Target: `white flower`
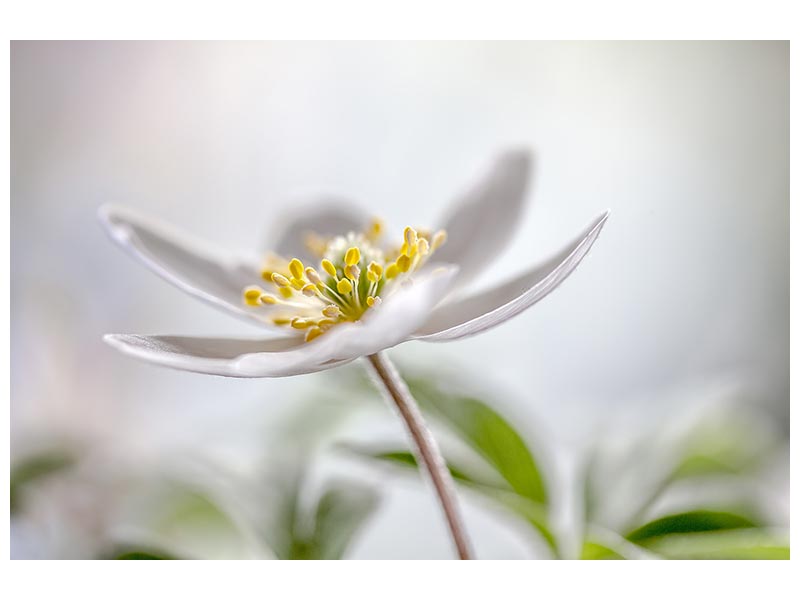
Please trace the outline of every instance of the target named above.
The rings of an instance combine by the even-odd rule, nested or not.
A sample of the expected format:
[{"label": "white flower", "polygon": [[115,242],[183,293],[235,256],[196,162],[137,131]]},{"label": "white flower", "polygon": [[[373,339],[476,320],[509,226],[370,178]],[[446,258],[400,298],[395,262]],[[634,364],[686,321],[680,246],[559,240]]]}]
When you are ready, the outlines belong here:
[{"label": "white flower", "polygon": [[[272,334],[261,339],[240,339],[121,334],[107,335],[105,340],[120,351],[153,363],[185,370],[234,377],[275,377],[314,372],[332,368],[410,340],[449,341],[477,334],[514,317],[550,293],[576,268],[599,234],[608,212],[595,219],[580,236],[549,260],[494,288],[472,295],[454,297],[454,291],[472,279],[504,249],[522,213],[531,160],[525,151],[508,151],[497,158],[486,176],[458,200],[442,220],[436,234],[406,228],[394,249],[381,243],[381,225],[343,207],[322,207],[314,214],[296,219],[274,237],[274,254],[260,259],[232,255],[155,220],[116,206],[102,206],[99,217],[114,240],[163,278],[192,295],[239,316],[254,320]],[[317,254],[315,263],[308,262],[309,251]]]}]

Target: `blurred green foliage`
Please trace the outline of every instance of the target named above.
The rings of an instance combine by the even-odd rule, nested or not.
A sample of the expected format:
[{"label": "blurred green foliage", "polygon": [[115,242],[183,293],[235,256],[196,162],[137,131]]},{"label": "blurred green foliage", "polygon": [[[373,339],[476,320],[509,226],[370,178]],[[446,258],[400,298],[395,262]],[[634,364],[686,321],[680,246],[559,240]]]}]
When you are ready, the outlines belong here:
[{"label": "blurred green foliage", "polygon": [[[448,468],[456,481],[513,513],[529,525],[539,534],[554,553],[559,552],[549,521],[549,496],[546,484],[536,459],[522,438],[499,413],[477,398],[443,390],[432,378],[414,376],[404,373],[409,389],[426,415],[434,422],[446,428],[462,441],[471,451],[471,455],[460,460],[445,455]],[[405,467],[417,468],[417,462],[413,455],[406,449],[375,450],[348,444],[350,450],[364,456]],[[487,466],[490,472],[487,478]]]},{"label": "blurred green foliage", "polygon": [[[690,492],[696,505],[672,506],[662,501],[675,491],[693,492],[720,480],[742,482],[750,488],[761,464],[775,451],[775,444],[752,434],[746,419],[706,422],[669,446],[659,460],[649,451],[654,445],[647,432],[615,462],[601,442],[586,453],[590,457],[579,477],[580,516],[571,532],[554,527],[552,448],[548,454],[517,430],[499,410],[492,395],[471,388],[467,377],[458,377],[460,389],[452,389],[445,374],[403,370],[402,375],[437,434],[451,474],[465,495],[486,500],[518,521],[551,557],[596,560],[643,558],[692,559],[788,559],[788,531],[773,527],[747,496],[727,491],[722,501],[712,501]],[[355,442],[332,434],[355,410],[375,405],[377,390],[359,367],[348,367],[326,375],[324,386],[285,420],[279,436],[272,432],[264,446],[265,468],[257,473],[224,474],[215,466],[216,488],[198,481],[179,481],[167,478],[158,485],[136,519],[137,536],[112,536],[97,557],[133,560],[217,557],[225,551],[239,557],[293,559],[343,559],[380,504],[380,493],[367,481],[335,476],[318,481],[311,474],[322,453],[330,453],[331,445],[369,464],[386,465],[404,474],[417,474],[417,460],[406,444]],[[68,449],[51,448],[30,454],[12,465],[10,487],[12,519],[25,506],[27,492],[51,477],[68,477],[82,458]]]},{"label": "blurred green foliage", "polygon": [[[760,463],[774,448],[755,443],[737,423],[715,422],[700,428],[673,450],[673,466],[640,497],[627,503],[628,511],[617,530],[596,526],[597,506],[605,490],[616,487],[616,482],[603,477],[597,464],[602,453],[598,447],[586,469],[583,515],[585,536],[578,553],[580,559],[679,558],[785,559],[789,557],[788,532],[775,530],[757,516],[734,511],[705,507],[643,519],[665,493],[678,484],[689,483],[699,487],[718,476],[750,477]],[[529,524],[544,540],[554,557],[564,557],[563,543],[554,533],[548,485],[543,473],[551,472],[545,454],[535,455],[520,433],[491,406],[491,398],[480,399],[474,394],[450,391],[442,383],[447,381],[439,375],[421,375],[405,370],[401,373],[428,419],[463,441],[475,454],[468,458],[445,455],[452,476],[464,489],[492,500]],[[402,448],[372,448],[348,444],[348,449],[370,459],[408,469],[418,467],[412,453]],[[370,381],[355,373],[349,384],[367,391]],[[642,453],[631,462],[636,468],[646,470],[651,466],[642,462],[648,456]],[[487,477],[485,466],[490,467],[492,477]],[[599,529],[603,534],[599,540],[595,534]]]},{"label": "blurred green foliage", "polygon": [[77,462],[72,450],[65,448],[48,448],[30,454],[11,465],[10,474],[10,510],[12,515],[20,509],[25,491],[28,486],[38,483],[43,479],[72,467]]}]

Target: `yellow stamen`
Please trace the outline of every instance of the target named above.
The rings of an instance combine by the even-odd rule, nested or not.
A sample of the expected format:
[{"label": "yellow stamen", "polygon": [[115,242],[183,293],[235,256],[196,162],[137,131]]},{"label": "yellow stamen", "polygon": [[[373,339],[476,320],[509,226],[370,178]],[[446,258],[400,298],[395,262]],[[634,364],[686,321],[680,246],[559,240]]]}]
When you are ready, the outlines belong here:
[{"label": "yellow stamen", "polygon": [[304,266],[302,262],[297,258],[293,258],[289,264],[289,270],[293,277],[297,279],[302,279],[304,274]]},{"label": "yellow stamen", "polygon": [[418,237],[416,230],[411,227],[406,227],[404,231],[404,238],[407,249],[412,249],[415,245]]},{"label": "yellow stamen", "polygon": [[358,247],[352,247],[347,250],[345,257],[345,264],[348,266],[352,266],[358,264],[360,261],[360,251]]},{"label": "yellow stamen", "polygon": [[[243,301],[252,306],[276,305],[283,308],[271,321],[277,325],[290,325],[293,329],[302,331],[308,342],[343,322],[356,322],[369,310],[381,305],[381,296],[391,295],[398,286],[412,283],[410,276],[423,266],[433,251],[445,243],[446,235],[443,230],[432,233],[427,230],[405,227],[400,247],[387,247],[377,241],[384,232],[383,224],[375,218],[361,234],[355,233],[329,238],[308,232],[305,238],[309,246],[321,259],[319,265],[306,267],[300,258],[287,259],[277,255],[269,255],[262,265],[262,277],[273,284],[275,288],[253,286],[243,289]],[[366,271],[366,282],[360,279],[362,269]]]},{"label": "yellow stamen", "polygon": [[306,267],[305,272],[306,278],[312,283],[317,284],[321,283],[321,279],[317,271],[312,267]]},{"label": "yellow stamen", "polygon": [[354,281],[358,281],[360,276],[360,268],[356,265],[347,265],[344,270],[345,276],[349,279]]},{"label": "yellow stamen", "polygon": [[396,264],[399,270],[404,273],[408,271],[410,267],[411,263],[411,259],[408,255],[404,254],[397,258]]},{"label": "yellow stamen", "polygon": [[327,306],[322,310],[322,314],[327,317],[334,318],[338,317],[340,313],[340,310],[338,306],[332,304]]},{"label": "yellow stamen", "polygon": [[340,279],[337,284],[337,289],[340,294],[347,294],[351,292],[353,288],[352,283],[347,279]]},{"label": "yellow stamen", "polygon": [[291,320],[291,327],[295,329],[306,329],[314,325],[313,321],[306,319],[297,317]]},{"label": "yellow stamen", "polygon": [[278,273],[272,273],[271,279],[276,285],[282,288],[286,288],[290,285],[290,281],[284,276]]},{"label": "yellow stamen", "polygon": [[323,329],[319,327],[313,327],[306,332],[305,339],[306,342],[310,342],[324,333]]},{"label": "yellow stamen", "polygon": [[365,235],[371,241],[375,241],[381,236],[383,229],[383,224],[380,219],[374,218],[370,223]]},{"label": "yellow stamen", "polygon": [[431,250],[434,251],[440,247],[445,243],[447,239],[447,235],[445,230],[438,230],[434,235],[431,244]]},{"label": "yellow stamen", "polygon": [[327,259],[323,259],[321,265],[326,272],[332,277],[336,277],[336,269],[332,262]]},{"label": "yellow stamen", "polygon": [[260,303],[260,298],[263,293],[262,289],[255,286],[244,289],[244,299],[247,304],[251,306],[258,306]]}]

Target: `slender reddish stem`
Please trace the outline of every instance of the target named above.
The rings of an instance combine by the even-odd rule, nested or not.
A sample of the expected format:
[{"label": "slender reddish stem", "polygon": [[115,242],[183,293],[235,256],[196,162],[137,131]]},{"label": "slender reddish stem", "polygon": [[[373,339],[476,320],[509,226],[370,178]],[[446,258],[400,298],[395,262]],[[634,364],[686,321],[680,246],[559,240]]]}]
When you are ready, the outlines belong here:
[{"label": "slender reddish stem", "polygon": [[417,404],[405,383],[385,353],[377,353],[367,357],[374,372],[382,384],[386,393],[398,410],[414,443],[418,464],[425,469],[434,487],[447,521],[459,559],[471,559],[470,547],[461,516],[453,480],[435,440],[424,420]]}]

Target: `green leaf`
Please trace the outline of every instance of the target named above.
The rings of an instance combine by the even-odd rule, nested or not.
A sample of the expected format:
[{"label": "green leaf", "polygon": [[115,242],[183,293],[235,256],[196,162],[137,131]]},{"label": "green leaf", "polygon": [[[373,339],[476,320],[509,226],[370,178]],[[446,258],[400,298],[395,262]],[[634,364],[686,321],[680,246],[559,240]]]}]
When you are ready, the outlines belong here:
[{"label": "green leaf", "polygon": [[701,455],[691,455],[684,458],[676,467],[669,478],[674,481],[694,477],[710,475],[729,475],[738,473],[740,469],[735,466],[724,462],[714,457]]},{"label": "green leaf", "polygon": [[[474,397],[450,393],[441,389],[430,378],[410,376],[403,371],[402,376],[424,413],[451,431],[471,448],[497,476],[497,481],[489,482],[486,474],[478,474],[460,465],[456,466],[448,459],[447,464],[455,480],[491,498],[524,519],[540,533],[554,552],[558,552],[555,539],[549,529],[548,506],[548,492],[537,462],[520,435],[503,417],[484,402]],[[408,466],[416,466],[416,461],[408,452],[394,451],[388,455],[372,457]],[[374,389],[371,382],[360,373],[353,372],[342,383],[356,390]]]},{"label": "green leaf", "polygon": [[68,452],[57,450],[48,450],[23,459],[11,467],[10,480],[10,506],[12,514],[20,509],[21,501],[21,496],[25,487],[38,480],[71,467],[75,462],[75,457]]},{"label": "green leaf", "polygon": [[491,465],[495,468],[517,494],[541,504],[547,504],[548,496],[544,481],[534,458],[521,437],[505,419],[485,403],[475,398],[446,394],[424,379],[408,378],[409,389],[422,407],[443,423],[447,425]]},{"label": "green leaf", "polygon": [[241,558],[245,549],[243,533],[227,506],[209,490],[195,482],[164,478],[148,489],[138,500],[133,515],[142,536],[132,541],[124,541],[135,551],[144,550],[149,552],[148,548],[155,548],[154,553],[163,556],[165,552],[183,558]]},{"label": "green leaf", "polygon": [[263,520],[259,528],[266,543],[279,559],[290,559],[299,555],[304,555],[305,551],[301,540],[302,534],[296,530],[301,526],[301,489],[305,474],[305,463],[295,459],[287,461],[283,469],[270,475],[268,492],[265,503],[267,508],[262,515]]},{"label": "green leaf", "polygon": [[756,527],[754,523],[749,518],[729,512],[697,510],[667,516],[657,519],[646,524],[633,531],[626,536],[628,540],[641,544],[666,535],[699,532],[748,528]]},{"label": "green leaf", "polygon": [[615,551],[602,544],[586,540],[581,551],[580,560],[624,560],[624,557]]},{"label": "green leaf", "polygon": [[165,552],[151,549],[131,548],[132,549],[118,550],[114,558],[117,560],[173,560],[177,558]]},{"label": "green leaf", "polygon": [[313,558],[328,560],[337,560],[342,558],[358,532],[366,521],[374,512],[378,504],[378,495],[371,489],[360,484],[339,482],[330,485],[318,502],[315,518],[315,530],[313,535],[314,547]]},{"label": "green leaf", "polygon": [[[520,496],[511,490],[503,487],[499,487],[493,482],[488,482],[481,476],[470,472],[468,468],[462,467],[454,467],[448,458],[447,466],[454,480],[487,497],[515,513],[534,527],[543,537],[553,551],[557,551],[556,541],[549,528],[547,508],[541,504]],[[413,454],[407,451],[373,451],[348,444],[345,448],[365,457],[389,462],[399,467],[417,469],[417,461]]]},{"label": "green leaf", "polygon": [[762,529],[742,529],[732,530],[670,535],[655,540],[647,547],[652,551],[671,559],[726,559],[789,560],[788,535],[780,536]]},{"label": "green leaf", "polygon": [[[418,467],[416,458],[411,452],[398,450],[394,451],[372,452],[368,450],[349,446],[347,447],[362,455],[376,459],[394,463],[401,466],[411,467],[415,469]],[[454,480],[473,485],[493,485],[488,483],[482,482],[476,477],[467,473],[461,469],[452,465],[448,459],[447,466]]]}]

